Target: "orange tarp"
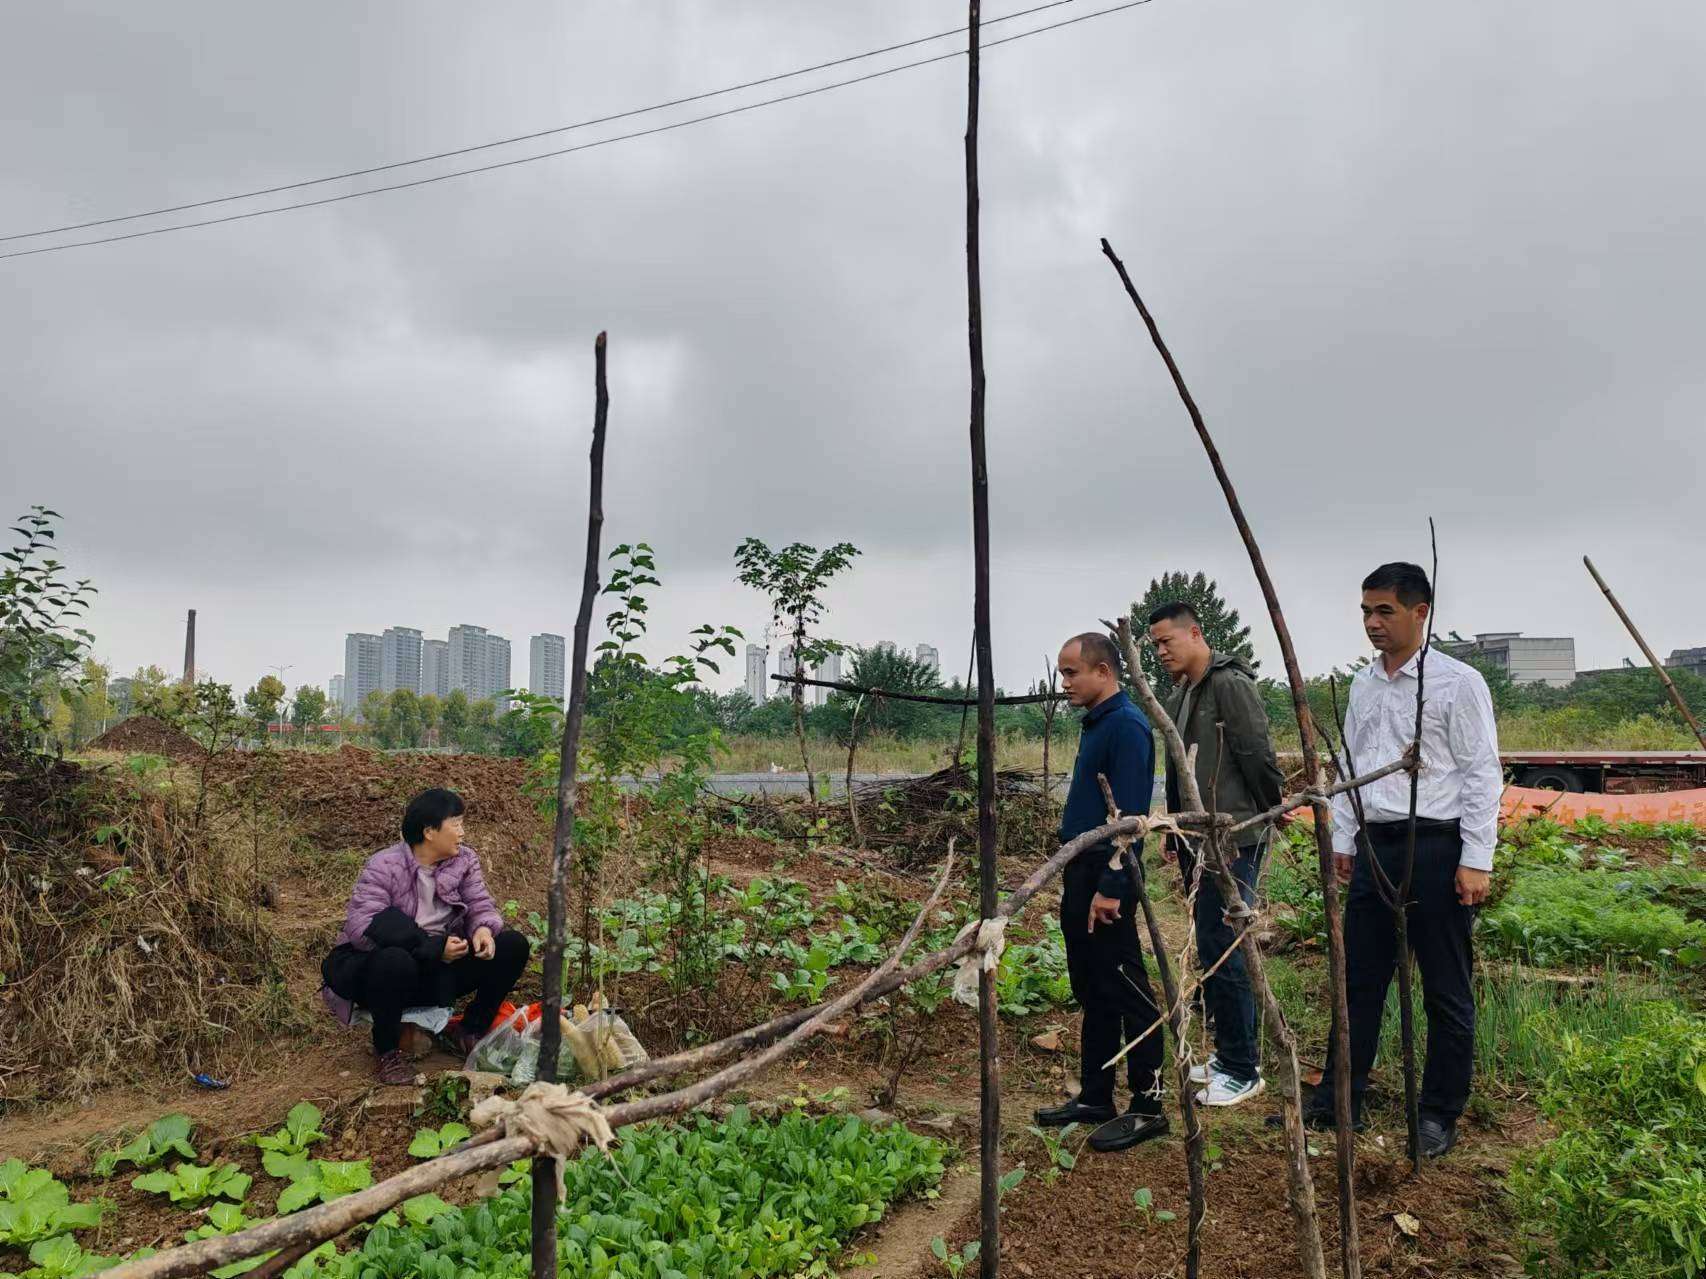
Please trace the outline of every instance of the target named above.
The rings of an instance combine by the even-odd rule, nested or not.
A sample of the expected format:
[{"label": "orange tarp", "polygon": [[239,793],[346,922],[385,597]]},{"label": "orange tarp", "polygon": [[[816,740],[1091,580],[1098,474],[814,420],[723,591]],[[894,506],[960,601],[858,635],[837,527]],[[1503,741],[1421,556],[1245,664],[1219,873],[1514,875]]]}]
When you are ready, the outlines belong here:
[{"label": "orange tarp", "polygon": [[[1685,822],[1706,829],[1706,788],[1630,794],[1568,793],[1507,785],[1501,800],[1501,816],[1506,822],[1541,814],[1565,826],[1592,814],[1613,822],[1644,822],[1648,823]],[[1305,808],[1295,812],[1293,817],[1305,821],[1312,821],[1312,810]]]},{"label": "orange tarp", "polygon": [[1626,794],[1573,793],[1507,786],[1501,804],[1502,814],[1507,820],[1540,813],[1563,824],[1569,824],[1589,815],[1595,815],[1613,822],[1686,822],[1706,828],[1706,788]]}]

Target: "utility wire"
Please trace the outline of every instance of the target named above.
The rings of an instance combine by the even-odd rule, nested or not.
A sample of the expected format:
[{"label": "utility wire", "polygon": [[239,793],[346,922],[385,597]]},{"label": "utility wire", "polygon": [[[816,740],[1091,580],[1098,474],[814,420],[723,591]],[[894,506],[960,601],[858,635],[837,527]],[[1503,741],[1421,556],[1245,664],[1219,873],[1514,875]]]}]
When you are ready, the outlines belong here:
[{"label": "utility wire", "polygon": [[[660,125],[509,160],[455,170],[418,179],[256,210],[97,238],[1,253],[0,259],[37,255],[171,233],[337,203],[383,193],[413,188],[462,177],[504,169],[680,129],[851,86],[967,55],[964,50],[955,50],[814,87]],[[1153,0],[1127,0],[1119,4],[1045,25],[981,45],[985,50],[1043,33],[1144,5]],[[267,193],[259,191],[181,206],[177,209],[195,208]],[[77,225],[87,227],[141,218],[171,211],[163,209],[150,214],[136,214]],[[355,176],[441,157],[424,157],[342,176]],[[330,177],[269,189],[280,191],[337,180]],[[956,33],[961,28],[892,47],[899,48]],[[505,143],[496,142],[441,154],[446,157]],[[1032,13],[1076,0],[1055,0],[1023,13]],[[0,239],[15,239],[50,234],[45,231],[17,234]],[[734,91],[727,89],[679,100],[685,102]],[[662,106],[604,118],[610,120],[658,109]],[[577,124],[543,132],[550,133],[584,126]],[[790,72],[770,79],[780,79],[804,72]],[[854,55],[840,62],[852,61],[869,55]],[[71,230],[79,227],[68,226],[59,230]]]},{"label": "utility wire", "polygon": [[[0,235],[0,242],[57,234],[191,210],[380,173],[610,123],[750,89],[910,48],[963,32],[964,26],[721,88],[551,128],[365,168],[146,211],[25,232]],[[1049,10],[1079,0],[1050,0],[1042,4],[988,21],[987,26]]]}]

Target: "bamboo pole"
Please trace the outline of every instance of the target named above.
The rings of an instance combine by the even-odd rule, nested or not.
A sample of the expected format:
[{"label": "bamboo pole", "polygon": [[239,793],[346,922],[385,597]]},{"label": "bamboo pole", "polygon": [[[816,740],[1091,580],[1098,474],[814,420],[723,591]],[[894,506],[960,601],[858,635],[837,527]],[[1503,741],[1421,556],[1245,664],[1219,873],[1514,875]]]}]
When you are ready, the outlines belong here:
[{"label": "bamboo pole", "polygon": [[[1166,367],[1203,446],[1250,559],[1272,619],[1287,674],[1300,735],[1305,781],[1313,789],[1318,788],[1320,771],[1317,734],[1307,700],[1306,687],[1294,647],[1270,574],[1226,469],[1194,399],[1154,319],[1135,288],[1124,266],[1104,237],[1101,248],[1116,271]],[[1350,1062],[1343,925],[1330,840],[1330,815],[1324,802],[1313,805],[1318,867],[1328,934],[1328,966],[1334,1042],[1339,1061]],[[1345,1279],[1361,1279],[1361,1265],[1353,1174],[1355,1155],[1349,1072],[1345,1069],[1334,1073],[1335,1150],[1337,1163],[1342,1268]]]},{"label": "bamboo pole", "polygon": [[1583,555],[1584,564],[1662,682],[1671,699],[1703,747],[1706,748],[1706,732],[1695,717],[1662,664],[1646,642],[1589,557]]},{"label": "bamboo pole", "polygon": [[[566,919],[566,888],[573,858],[578,751],[584,715],[591,614],[599,589],[603,465],[609,402],[606,371],[607,334],[600,332],[595,341],[595,409],[589,468],[590,474],[587,528],[581,597],[574,627],[570,686],[562,736],[548,908],[547,940],[543,961],[542,1019],[537,1077],[550,1082],[556,1079],[559,1054]],[[533,1279],[554,1279],[557,1272],[556,1213],[558,1191],[554,1160],[535,1159],[532,1169],[531,1247]]]},{"label": "bamboo pole", "polygon": [[[991,634],[989,498],[985,424],[986,382],[983,353],[980,264],[978,138],[980,86],[980,0],[968,0],[968,57],[967,122],[964,140],[968,341],[970,376],[969,426],[972,479],[974,560],[974,643],[978,673],[977,765],[978,798],[979,914],[987,920],[997,909],[995,749],[994,731],[995,689]],[[995,973],[979,970],[980,1117],[980,1273],[986,1279],[999,1276],[1000,1065]]]},{"label": "bamboo pole", "polygon": [[[1243,928],[1239,937],[1253,989],[1263,1005],[1266,1028],[1274,1043],[1287,1153],[1287,1195],[1305,1279],[1325,1279],[1325,1267],[1301,1108],[1301,1084],[1295,1040],[1268,980],[1263,956],[1252,929]],[[1122,616],[1112,628],[1118,638],[1135,691],[1153,726],[1161,733],[1185,803],[1196,812],[1205,811],[1192,760],[1176,725],[1154,693],[1142,671],[1128,616]],[[1211,825],[1204,855],[1199,860],[1202,869],[1214,876],[1228,910],[1242,905],[1243,898],[1223,855],[1223,843],[1217,828]]]}]

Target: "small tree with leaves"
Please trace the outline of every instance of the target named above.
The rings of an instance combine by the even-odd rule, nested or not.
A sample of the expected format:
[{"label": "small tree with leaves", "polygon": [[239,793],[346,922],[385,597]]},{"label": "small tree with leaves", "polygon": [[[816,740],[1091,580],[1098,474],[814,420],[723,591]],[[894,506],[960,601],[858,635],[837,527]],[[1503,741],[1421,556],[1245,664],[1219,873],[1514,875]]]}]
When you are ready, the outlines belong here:
[{"label": "small tree with leaves", "polygon": [[[1191,576],[1181,572],[1167,572],[1152,580],[1144,597],[1131,607],[1131,622],[1134,635],[1141,636],[1147,633],[1149,613],[1164,604],[1182,602],[1191,606],[1200,620],[1204,637],[1215,652],[1244,658],[1254,669],[1258,668],[1250,641],[1250,628],[1242,625],[1239,615],[1219,593],[1218,584],[1201,572]],[[1173,682],[1161,666],[1152,646],[1143,643],[1139,649],[1146,676],[1154,687],[1165,689]]]},{"label": "small tree with leaves", "polygon": [[324,719],[328,706],[327,693],[317,686],[301,686],[296,690],[292,705],[290,721],[294,728],[304,733],[308,740],[313,740]]},{"label": "small tree with leaves", "polygon": [[[738,581],[763,593],[771,603],[773,624],[789,633],[797,675],[803,675],[807,667],[821,663],[826,656],[844,651],[844,644],[812,634],[824,611],[823,594],[830,580],[849,566],[859,550],[846,541],[821,550],[799,541],[775,551],[758,538],[748,537],[735,549]],[[796,734],[810,794],[816,799],[815,783],[804,731],[804,687],[796,682],[792,687]]]},{"label": "small tree with leaves", "polygon": [[0,573],[0,719],[17,724],[32,738],[41,733],[53,717],[49,699],[79,678],[67,676],[76,670],[94,636],[73,623],[82,616],[96,590],[87,579],[70,580],[62,563],[51,555],[56,537],[53,521],[64,517],[44,506],[33,505],[10,530],[24,540],[0,555],[5,567]]},{"label": "small tree with leaves", "polygon": [[287,694],[286,685],[275,675],[269,674],[264,676],[244,694],[243,706],[250,722],[251,730],[260,741],[266,741],[269,724],[281,718],[280,710]]}]

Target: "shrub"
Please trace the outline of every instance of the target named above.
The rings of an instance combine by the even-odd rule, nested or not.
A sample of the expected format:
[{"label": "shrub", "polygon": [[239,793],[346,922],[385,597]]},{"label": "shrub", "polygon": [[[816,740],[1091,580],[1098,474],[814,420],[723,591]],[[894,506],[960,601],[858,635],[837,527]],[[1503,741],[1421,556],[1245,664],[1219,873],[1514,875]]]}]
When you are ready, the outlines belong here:
[{"label": "shrub", "polygon": [[1696,1276],[1706,1270],[1706,1021],[1669,1004],[1653,1003],[1639,1032],[1614,1039],[1592,1040],[1563,1035],[1561,1060],[1541,1091],[1542,1109],[1563,1133],[1521,1161],[1511,1177],[1512,1192],[1533,1240],[1530,1268],[1536,1275],[1589,1276]]},{"label": "shrub", "polygon": [[1658,965],[1694,966],[1706,961],[1706,923],[1690,919],[1678,901],[1700,891],[1698,873],[1673,870],[1536,868],[1516,873],[1499,903],[1484,913],[1480,925],[1486,951],[1545,965],[1593,962],[1619,957]]}]

